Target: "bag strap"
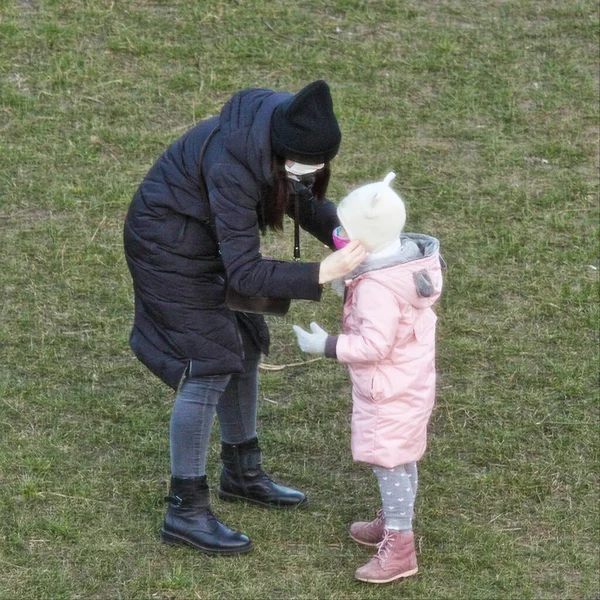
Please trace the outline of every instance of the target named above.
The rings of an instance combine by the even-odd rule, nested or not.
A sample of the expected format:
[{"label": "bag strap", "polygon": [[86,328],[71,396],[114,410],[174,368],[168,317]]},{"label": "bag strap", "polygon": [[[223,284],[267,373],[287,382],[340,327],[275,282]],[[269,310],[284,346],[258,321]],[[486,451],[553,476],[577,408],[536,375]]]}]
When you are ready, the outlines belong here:
[{"label": "bag strap", "polygon": [[[207,149],[210,142],[216,133],[221,129],[217,125],[210,133],[203,144],[198,161],[198,175],[200,191],[203,201],[205,202],[208,209],[210,212],[210,205],[207,186],[203,171],[203,160]],[[300,261],[300,248],[299,244],[300,240],[299,223],[300,211],[298,194],[295,194],[294,221],[294,242],[293,257],[295,261]]]},{"label": "bag strap", "polygon": [[200,191],[202,196],[203,201],[205,202],[209,211],[210,211],[210,207],[208,195],[208,191],[203,171],[203,160],[207,149],[210,142],[216,133],[219,131],[220,127],[216,126],[209,134],[206,139],[203,145],[199,156],[198,163],[198,174]]},{"label": "bag strap", "polygon": [[294,229],[294,248],[293,257],[295,261],[300,261],[300,248],[299,243],[300,239],[299,226],[300,209],[299,208],[299,194],[295,194],[295,206]]}]

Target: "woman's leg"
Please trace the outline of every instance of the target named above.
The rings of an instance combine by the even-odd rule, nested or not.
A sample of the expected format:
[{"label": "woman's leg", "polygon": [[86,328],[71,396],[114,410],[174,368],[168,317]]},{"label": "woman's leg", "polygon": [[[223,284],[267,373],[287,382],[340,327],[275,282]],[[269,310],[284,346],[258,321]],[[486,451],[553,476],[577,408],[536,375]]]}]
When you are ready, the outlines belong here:
[{"label": "woman's leg", "polygon": [[171,417],[170,434],[171,464],[172,473],[167,508],[161,533],[162,540],[167,543],[189,545],[207,554],[238,554],[250,551],[253,547],[248,537],[230,529],[215,517],[210,508],[210,495],[205,473],[206,459],[212,426],[217,403],[228,383],[230,375],[197,377],[185,380],[177,396]]},{"label": "woman's leg", "polygon": [[246,501],[264,507],[289,508],[304,506],[307,502],[305,495],[298,491],[275,483],[262,469],[262,455],[258,442],[256,428],[258,393],[258,367],[261,355],[245,327],[240,326],[245,354],[244,366],[246,371],[241,374],[234,374],[218,404],[217,411],[221,431],[223,468],[220,481],[219,496],[223,499],[231,501]]},{"label": "woman's leg", "polygon": [[214,416],[218,402],[229,382],[231,375],[219,375],[186,379],[182,385],[175,401],[170,420],[170,447],[172,476],[180,478],[200,477],[205,475],[207,453]]},{"label": "woman's leg", "polygon": [[217,405],[217,410],[222,442],[229,444],[238,444],[257,437],[256,427],[258,396],[258,367],[261,357],[261,352],[256,346],[251,336],[244,326],[239,325],[242,338],[245,356],[244,361],[244,372],[240,374],[233,374]]}]

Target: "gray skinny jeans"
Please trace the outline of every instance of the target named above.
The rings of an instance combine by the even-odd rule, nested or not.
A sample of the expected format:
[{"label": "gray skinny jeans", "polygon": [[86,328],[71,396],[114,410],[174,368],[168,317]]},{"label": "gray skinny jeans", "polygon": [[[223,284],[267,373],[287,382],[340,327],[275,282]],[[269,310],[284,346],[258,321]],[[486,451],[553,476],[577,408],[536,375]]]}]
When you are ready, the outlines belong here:
[{"label": "gray skinny jeans", "polygon": [[222,443],[238,444],[256,437],[256,429],[258,390],[258,370],[261,354],[245,327],[240,325],[245,357],[243,374],[203,376],[185,379],[176,398],[170,420],[170,452],[172,476],[182,478],[199,477],[206,475],[206,462],[215,412],[217,413]]}]

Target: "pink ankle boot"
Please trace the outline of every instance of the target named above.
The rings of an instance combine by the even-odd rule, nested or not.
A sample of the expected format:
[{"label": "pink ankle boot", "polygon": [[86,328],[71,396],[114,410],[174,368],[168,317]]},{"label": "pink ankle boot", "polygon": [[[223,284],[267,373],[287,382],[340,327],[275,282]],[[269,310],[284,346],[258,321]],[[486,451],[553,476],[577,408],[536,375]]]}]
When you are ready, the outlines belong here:
[{"label": "pink ankle boot", "polygon": [[369,546],[375,546],[381,542],[384,536],[385,522],[385,517],[384,512],[381,508],[377,513],[376,518],[370,522],[356,522],[351,525],[350,530],[350,537],[357,542]]},{"label": "pink ankle boot", "polygon": [[414,541],[414,536],[412,532],[403,532],[395,530],[385,529],[383,540],[378,545],[378,552],[364,565],[356,570],[355,578],[361,581],[373,583],[387,583],[397,579],[414,575],[418,570]]}]

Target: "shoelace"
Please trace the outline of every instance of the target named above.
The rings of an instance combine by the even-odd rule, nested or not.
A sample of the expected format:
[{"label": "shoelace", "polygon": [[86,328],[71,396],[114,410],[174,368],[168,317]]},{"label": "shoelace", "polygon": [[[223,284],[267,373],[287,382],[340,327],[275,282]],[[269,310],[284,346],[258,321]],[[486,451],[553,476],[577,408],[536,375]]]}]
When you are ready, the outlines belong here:
[{"label": "shoelace", "polygon": [[383,509],[379,509],[376,515],[376,517],[370,524],[370,528],[368,529],[373,529],[378,530],[381,525],[384,524],[385,518],[384,510]]},{"label": "shoelace", "polygon": [[273,479],[260,467],[258,467],[257,470],[257,478],[268,481],[269,482],[275,483]]},{"label": "shoelace", "polygon": [[392,531],[386,528],[384,531],[384,536],[382,540],[377,545],[378,550],[376,555],[377,559],[381,561],[385,561],[390,551],[392,544],[393,535]]}]

